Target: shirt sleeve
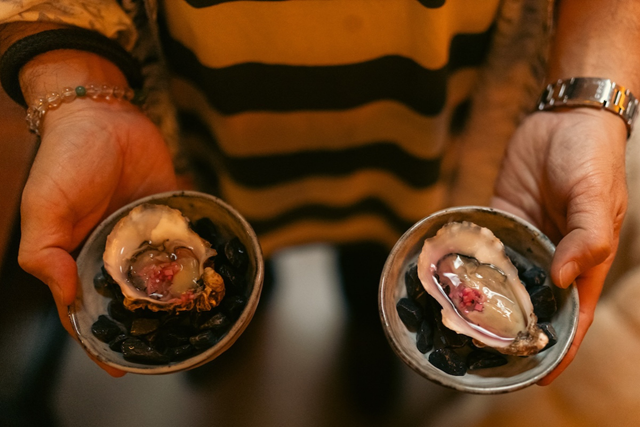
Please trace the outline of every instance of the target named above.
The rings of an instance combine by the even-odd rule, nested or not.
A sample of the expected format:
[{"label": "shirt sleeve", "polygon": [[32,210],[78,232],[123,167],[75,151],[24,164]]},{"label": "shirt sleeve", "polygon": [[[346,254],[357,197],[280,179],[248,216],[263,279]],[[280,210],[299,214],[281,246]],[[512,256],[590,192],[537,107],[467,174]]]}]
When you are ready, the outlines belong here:
[{"label": "shirt sleeve", "polygon": [[123,9],[116,1],[94,0],[66,0],[62,1],[32,0],[2,0],[0,4],[0,25],[12,22],[54,22],[96,31],[119,42],[126,49],[131,51],[137,38],[136,30],[131,19]]}]

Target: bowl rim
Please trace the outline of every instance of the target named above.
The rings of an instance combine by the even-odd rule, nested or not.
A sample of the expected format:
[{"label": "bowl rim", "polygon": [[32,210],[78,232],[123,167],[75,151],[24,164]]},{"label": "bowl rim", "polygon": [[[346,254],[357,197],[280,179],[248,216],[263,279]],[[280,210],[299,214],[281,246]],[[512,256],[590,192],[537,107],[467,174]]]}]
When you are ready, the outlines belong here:
[{"label": "bowl rim", "polygon": [[[107,224],[114,226],[118,218],[124,216],[135,207],[144,203],[167,204],[158,201],[183,197],[209,200],[229,213],[241,226],[245,230],[254,250],[255,266],[255,274],[252,291],[247,299],[247,303],[241,314],[224,336],[211,347],[202,352],[181,361],[171,362],[167,364],[130,366],[123,365],[106,358],[101,354],[93,351],[92,346],[88,345],[76,315],[77,297],[67,308],[67,313],[79,344],[92,358],[111,367],[130,373],[154,375],[159,374],[167,374],[195,368],[211,361],[230,348],[244,331],[250,322],[256,310],[261,294],[264,275],[264,261],[260,243],[255,232],[246,219],[233,207],[219,198],[210,194],[191,190],[177,190],[150,195],[139,199],[121,207],[100,222],[92,231],[82,248],[76,260],[79,271],[93,244],[103,234]],[[82,286],[79,278],[77,286]]]},{"label": "bowl rim", "polygon": [[578,324],[579,302],[578,293],[575,282],[565,290],[569,295],[569,299],[574,306],[575,315],[572,319],[570,334],[562,345],[560,353],[557,358],[542,371],[521,382],[503,386],[484,387],[461,384],[456,377],[445,373],[434,375],[430,372],[424,370],[414,359],[413,355],[407,352],[396,336],[391,331],[390,313],[384,303],[386,289],[390,286],[396,286],[387,280],[394,261],[413,233],[422,228],[427,223],[438,219],[456,214],[471,212],[477,212],[497,214],[524,227],[529,231],[540,238],[540,243],[553,255],[555,251],[555,246],[548,237],[532,224],[513,214],[499,209],[475,205],[470,206],[460,206],[443,209],[421,219],[408,229],[395,244],[386,260],[380,280],[378,295],[378,308],[385,334],[392,348],[405,364],[417,373],[429,380],[443,386],[467,393],[482,394],[502,394],[522,389],[534,384],[543,378],[558,366],[567,353],[575,337]]}]

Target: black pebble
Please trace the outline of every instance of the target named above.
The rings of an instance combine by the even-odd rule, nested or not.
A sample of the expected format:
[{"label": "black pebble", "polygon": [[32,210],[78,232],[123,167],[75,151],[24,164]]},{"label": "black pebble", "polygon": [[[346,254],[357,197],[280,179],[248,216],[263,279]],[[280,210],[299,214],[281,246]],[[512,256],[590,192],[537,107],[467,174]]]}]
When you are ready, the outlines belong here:
[{"label": "black pebble", "polygon": [[232,266],[238,271],[244,273],[249,263],[249,259],[248,254],[246,248],[240,241],[237,237],[234,237],[225,244],[224,248],[224,252],[227,259]]},{"label": "black pebble", "polygon": [[140,338],[144,341],[150,346],[157,351],[162,352],[167,348],[164,338],[163,334],[159,328],[157,330],[146,335]]},{"label": "black pebble", "polygon": [[102,271],[95,275],[93,281],[94,287],[99,294],[105,297],[110,298],[114,297],[111,284],[105,275]]},{"label": "black pebble", "polygon": [[237,320],[246,306],[247,300],[244,296],[240,295],[231,295],[229,296],[225,296],[220,305],[220,310],[225,313],[226,313],[227,317],[233,321]]},{"label": "black pebble", "polygon": [[543,330],[543,331],[547,336],[549,339],[549,343],[540,351],[543,351],[551,347],[557,343],[558,339],[557,334],[551,323],[547,322],[542,322],[537,325]]},{"label": "black pebble", "polygon": [[112,318],[126,325],[130,325],[132,321],[135,313],[131,311],[124,307],[123,303],[116,300],[110,300],[108,307],[108,312],[111,317]]},{"label": "black pebble", "polygon": [[122,304],[124,300],[124,296],[121,289],[117,284],[113,283],[114,284],[110,284],[110,286],[112,290],[113,295],[113,299],[120,302]]},{"label": "black pebble", "polygon": [[434,338],[434,327],[432,321],[429,319],[424,319],[421,324],[416,336],[416,347],[421,353],[425,354],[433,348]]},{"label": "black pebble", "polygon": [[467,361],[468,369],[471,370],[483,369],[495,367],[502,366],[508,363],[508,361],[506,357],[500,354],[495,353],[482,350],[474,350],[467,356]]},{"label": "black pebble", "polygon": [[151,364],[164,364],[170,361],[169,357],[159,352],[137,338],[127,338],[122,344],[122,349],[123,357],[127,360],[133,362]]},{"label": "black pebble", "polygon": [[181,326],[190,326],[191,318],[191,312],[187,311],[180,311],[176,313],[170,313],[160,318],[161,324],[161,328],[165,329],[171,327],[180,325]]},{"label": "black pebble", "polygon": [[203,350],[208,348],[214,345],[219,339],[217,334],[210,330],[208,330],[190,338],[190,344],[194,346],[198,350]]},{"label": "black pebble", "polygon": [[110,341],[109,346],[110,349],[117,352],[122,352],[122,344],[125,340],[129,338],[126,334],[120,334]]},{"label": "black pebble", "polygon": [[149,334],[156,331],[160,325],[160,319],[137,318],[132,321],[130,332],[131,336],[141,336]]},{"label": "black pebble", "polygon": [[520,277],[527,289],[531,289],[535,287],[544,285],[547,277],[546,271],[539,267],[535,266],[528,269],[521,274]]},{"label": "black pebble", "polygon": [[421,306],[412,300],[408,298],[401,298],[396,305],[397,312],[401,320],[408,329],[412,331],[417,331],[421,324],[424,317],[423,310]]},{"label": "black pebble", "polygon": [[225,284],[225,293],[228,295],[243,295],[246,287],[245,284],[244,275],[239,274],[231,265],[224,263],[220,263],[215,266],[216,273],[217,271],[223,279]]},{"label": "black pebble", "polygon": [[162,331],[162,334],[165,344],[170,347],[176,347],[184,345],[189,343],[189,339],[195,333],[193,328],[187,326],[181,325],[175,325],[169,327]]},{"label": "black pebble", "polygon": [[216,226],[211,219],[207,218],[202,218],[192,223],[192,229],[202,238],[211,244],[212,247],[215,247],[220,239],[218,230]]},{"label": "black pebble", "polygon": [[[195,330],[199,330],[201,325],[210,319],[213,315],[219,311],[219,310],[215,308],[211,311],[199,312],[195,311],[190,313],[190,319],[187,325]],[[225,297],[222,301],[226,300],[226,295]]]},{"label": "black pebble", "polygon": [[464,358],[457,353],[452,349],[449,348],[435,349],[429,356],[429,361],[432,365],[448,374],[456,376],[461,376],[465,375],[467,368]]},{"label": "black pebble", "polygon": [[549,319],[556,313],[557,307],[555,298],[552,289],[548,286],[538,286],[530,289],[530,296],[534,308],[534,312],[539,319]]},{"label": "black pebble", "polygon": [[172,361],[177,361],[186,359],[194,353],[194,347],[188,343],[180,346],[172,347],[168,348],[165,353]]},{"label": "black pebble", "polygon": [[448,347],[453,348],[461,348],[468,344],[471,340],[468,336],[461,334],[455,332],[445,326],[439,317],[436,321],[436,329],[434,333],[434,345],[435,349]]},{"label": "black pebble", "polygon": [[94,336],[96,336],[99,340],[103,342],[108,343],[116,337],[125,332],[118,324],[108,317],[104,315],[100,315],[97,321],[93,323],[91,330]]},{"label": "black pebble", "polygon": [[218,313],[213,316],[206,322],[200,326],[200,329],[210,329],[219,334],[226,331],[230,327],[231,323],[227,317],[227,316],[222,313]]},{"label": "black pebble", "polygon": [[424,308],[426,305],[426,300],[427,294],[418,276],[417,271],[417,265],[413,264],[409,268],[405,274],[405,285],[408,297],[419,304]]},{"label": "black pebble", "polygon": [[508,257],[517,270],[519,275],[523,274],[527,270],[531,263],[524,257],[514,250],[509,247],[510,246],[505,246],[505,252]]}]

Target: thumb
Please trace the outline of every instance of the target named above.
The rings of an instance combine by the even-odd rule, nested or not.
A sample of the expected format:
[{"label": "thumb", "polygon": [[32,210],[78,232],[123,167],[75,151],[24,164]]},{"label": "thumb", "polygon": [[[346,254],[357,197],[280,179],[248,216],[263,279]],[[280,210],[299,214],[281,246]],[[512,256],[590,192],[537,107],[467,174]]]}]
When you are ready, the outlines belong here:
[{"label": "thumb", "polygon": [[577,218],[573,218],[568,222],[574,225],[562,239],[557,246],[551,268],[552,281],[559,287],[566,288],[572,284],[579,275],[603,263],[615,250],[615,240],[610,221],[603,219],[604,215],[599,215],[594,211],[590,214],[581,214]]},{"label": "thumb", "polygon": [[57,305],[65,307],[73,303],[76,294],[77,284],[77,266],[72,256],[65,250],[60,248],[54,247],[43,248],[36,251],[31,251],[21,246],[18,258],[20,266],[26,271],[39,279],[49,286]]},{"label": "thumb", "polygon": [[44,248],[36,251],[32,251],[25,249],[25,245],[21,245],[18,257],[19,264],[25,271],[33,275],[45,283],[50,289],[57,307],[61,322],[67,331],[73,336],[76,336],[67,314],[67,306],[71,305],[75,299],[78,279],[76,263],[70,254],[64,250],[59,248]]},{"label": "thumb", "polygon": [[[53,295],[61,322],[66,331],[73,337],[77,336],[68,315],[68,306],[74,303],[78,283],[77,266],[72,256],[64,250],[59,248],[45,248],[31,254],[22,248],[19,254],[19,262],[22,268],[48,285]],[[126,372],[109,366],[93,357],[94,362],[113,377],[122,377]]]}]

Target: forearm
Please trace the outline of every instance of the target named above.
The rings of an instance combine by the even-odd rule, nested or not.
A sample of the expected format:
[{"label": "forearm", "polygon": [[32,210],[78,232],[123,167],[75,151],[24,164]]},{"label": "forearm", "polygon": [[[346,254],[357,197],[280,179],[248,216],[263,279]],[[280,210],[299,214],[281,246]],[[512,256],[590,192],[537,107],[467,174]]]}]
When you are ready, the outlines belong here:
[{"label": "forearm", "polygon": [[640,95],[640,54],[629,46],[640,40],[640,3],[636,0],[560,0],[556,33],[550,56],[548,77],[550,82],[560,78],[581,77],[600,77],[610,79],[624,86],[636,95]]}]

